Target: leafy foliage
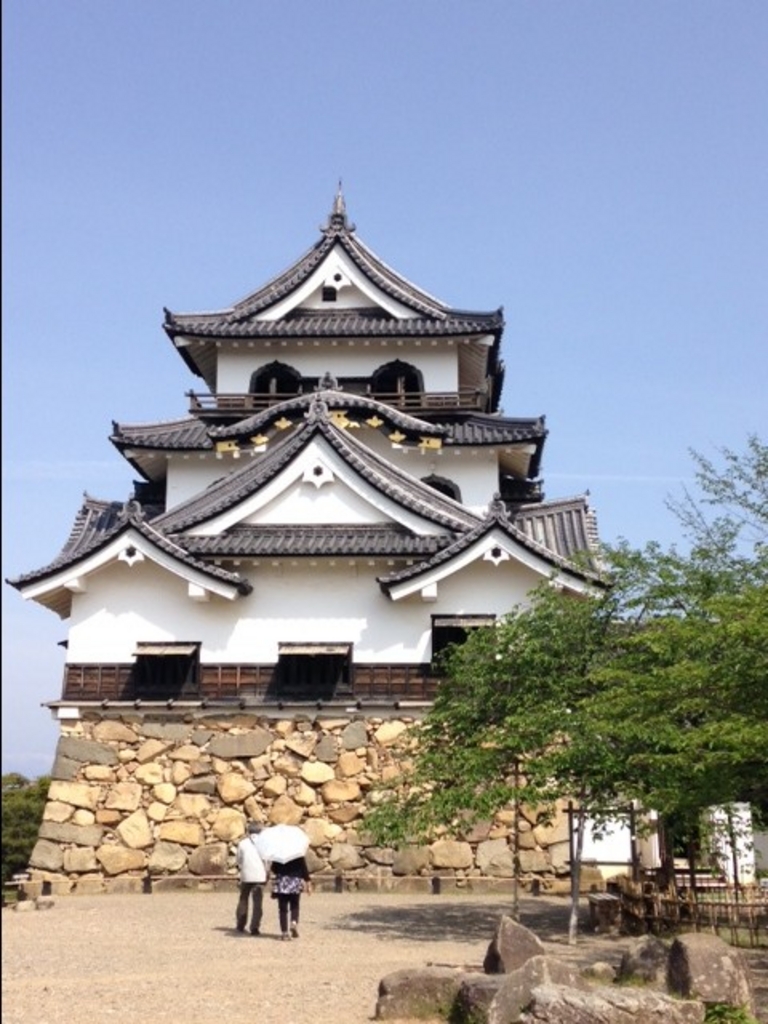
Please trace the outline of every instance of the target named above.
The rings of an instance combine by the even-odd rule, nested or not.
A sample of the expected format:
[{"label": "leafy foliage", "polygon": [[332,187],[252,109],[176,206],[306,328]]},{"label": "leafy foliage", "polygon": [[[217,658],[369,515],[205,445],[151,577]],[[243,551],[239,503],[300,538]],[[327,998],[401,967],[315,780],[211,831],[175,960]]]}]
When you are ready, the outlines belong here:
[{"label": "leafy foliage", "polygon": [[707,1007],[704,1019],[704,1024],[758,1024],[758,1021],[744,1008],[721,1003],[716,1003]]},{"label": "leafy foliage", "polygon": [[[725,470],[696,455],[702,504],[687,496],[675,509],[691,542],[687,554],[650,544],[640,552],[622,544],[605,552],[612,585],[580,599],[545,584],[495,626],[476,630],[463,645],[449,649],[444,665],[445,679],[415,739],[411,736],[399,753],[401,773],[384,793],[377,793],[365,824],[379,841],[399,844],[444,833],[465,834],[471,824],[508,806],[570,797],[594,820],[632,798],[692,830],[708,806],[744,801],[768,808],[768,561],[768,449],[753,436],[743,457],[724,450]],[[719,511],[714,519],[707,518],[708,505]]]},{"label": "leafy foliage", "polygon": [[18,773],[2,775],[2,883],[7,883],[16,874],[26,870],[38,833],[51,779],[47,775],[31,781]]}]

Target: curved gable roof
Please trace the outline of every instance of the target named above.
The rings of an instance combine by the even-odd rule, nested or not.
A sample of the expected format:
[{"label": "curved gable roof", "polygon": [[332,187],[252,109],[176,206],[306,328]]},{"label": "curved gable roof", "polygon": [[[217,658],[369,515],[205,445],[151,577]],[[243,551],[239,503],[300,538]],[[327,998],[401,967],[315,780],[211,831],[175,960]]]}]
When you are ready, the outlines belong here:
[{"label": "curved gable roof", "polygon": [[147,521],[138,503],[134,501],[123,503],[98,500],[86,495],[75,520],[68,539],[58,556],[46,566],[6,581],[20,591],[51,581],[50,593],[46,598],[38,597],[41,603],[46,604],[64,617],[68,616],[72,594],[66,586],[56,584],[56,577],[96,556],[122,537],[129,534],[146,542],[149,549],[153,548],[174,560],[181,566],[241,594],[248,594],[252,588],[244,577],[197,558]]},{"label": "curved gable roof", "polygon": [[388,498],[409,511],[449,531],[460,532],[474,527],[479,521],[477,516],[457,502],[422,483],[391,464],[333,423],[328,406],[320,393],[315,393],[304,420],[295,432],[277,445],[256,462],[250,462],[211,485],[204,491],[153,520],[153,524],[165,532],[183,531],[210,520],[228,511],[261,489],[295,459],[318,435],[322,436],[341,458],[366,482]]},{"label": "curved gable roof", "polygon": [[[379,578],[380,588],[392,598],[397,587],[431,574],[442,566],[447,566],[491,534],[499,532],[551,566],[553,570],[561,570],[591,585],[604,585],[606,581],[596,564],[596,551],[592,538],[591,527],[583,531],[584,543],[581,547],[569,544],[564,533],[552,532],[548,538],[553,545],[534,539],[529,530],[509,519],[504,505],[497,497],[491,505],[487,517],[473,529],[464,533],[451,544],[440,550],[427,560]],[[549,508],[535,507],[544,515],[554,517],[559,513],[577,511],[577,499],[572,499],[568,502],[554,502]],[[591,564],[580,565],[577,558],[581,552]],[[590,510],[582,498],[581,513],[585,517]]]}]

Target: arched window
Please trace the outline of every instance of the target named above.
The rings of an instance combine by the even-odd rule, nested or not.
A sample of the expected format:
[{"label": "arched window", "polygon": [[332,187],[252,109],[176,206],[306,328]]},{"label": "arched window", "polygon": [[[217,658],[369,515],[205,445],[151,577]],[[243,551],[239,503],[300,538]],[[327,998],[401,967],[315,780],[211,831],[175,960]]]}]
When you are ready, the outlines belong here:
[{"label": "arched window", "polygon": [[408,397],[413,396],[413,404],[420,404],[421,393],[423,389],[423,378],[421,372],[414,366],[398,359],[385,364],[380,367],[371,375],[371,394],[383,396],[385,400],[392,401],[399,400],[400,404],[405,404]]},{"label": "arched window", "polygon": [[460,488],[452,480],[433,474],[422,479],[422,482],[426,484],[435,490],[457,501],[462,502]]},{"label": "arched window", "polygon": [[301,392],[302,375],[292,367],[278,361],[273,361],[254,372],[251,378],[249,392],[253,394],[286,395],[293,395]]}]

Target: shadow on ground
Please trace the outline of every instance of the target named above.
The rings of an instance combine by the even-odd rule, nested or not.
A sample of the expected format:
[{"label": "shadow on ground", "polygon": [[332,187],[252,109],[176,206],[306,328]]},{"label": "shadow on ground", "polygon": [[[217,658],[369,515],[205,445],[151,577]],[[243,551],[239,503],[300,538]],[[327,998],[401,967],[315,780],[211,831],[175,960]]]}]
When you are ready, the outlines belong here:
[{"label": "shadow on ground", "polygon": [[[513,907],[511,900],[490,900],[481,903],[441,902],[437,896],[433,902],[422,900],[415,902],[410,906],[378,904],[342,917],[329,926],[335,929],[354,929],[394,938],[428,942],[446,940],[471,944],[489,942],[502,915],[511,915]],[[564,902],[556,904],[534,900],[520,900],[520,918],[522,923],[533,930],[543,941],[566,941],[570,906]]]}]

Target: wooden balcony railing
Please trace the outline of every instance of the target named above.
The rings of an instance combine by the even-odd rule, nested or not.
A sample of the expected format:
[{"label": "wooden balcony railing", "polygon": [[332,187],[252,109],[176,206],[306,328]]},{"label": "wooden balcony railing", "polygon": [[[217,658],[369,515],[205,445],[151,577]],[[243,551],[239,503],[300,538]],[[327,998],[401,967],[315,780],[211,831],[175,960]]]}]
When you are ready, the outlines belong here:
[{"label": "wooden balcony railing", "polygon": [[[364,393],[369,397],[397,409],[416,415],[444,412],[489,412],[489,396],[486,392],[473,389],[459,389],[452,392],[428,392]],[[218,417],[236,418],[259,412],[295,397],[302,392],[286,393],[203,393],[187,392],[190,403],[189,410],[192,414],[202,417]],[[350,395],[361,393],[349,390]]]},{"label": "wooden balcony railing", "polygon": [[[64,702],[146,701],[175,699],[185,701],[224,701],[246,699],[250,703],[274,703],[281,699],[274,665],[242,664],[203,664],[198,667],[198,681],[185,683],[182,688],[173,690],[160,688],[155,692],[137,686],[133,664],[72,664],[65,665],[62,698]],[[439,682],[428,664],[360,664],[351,665],[351,681],[339,689],[338,700],[380,703],[399,701],[432,702]],[[307,703],[317,698],[309,691],[306,696]]]}]

